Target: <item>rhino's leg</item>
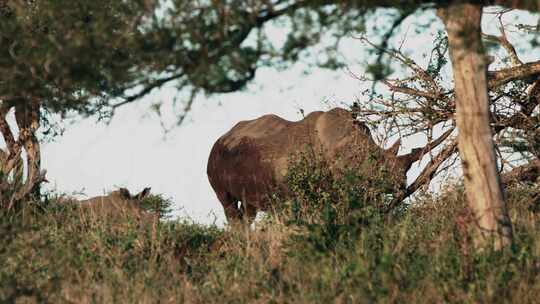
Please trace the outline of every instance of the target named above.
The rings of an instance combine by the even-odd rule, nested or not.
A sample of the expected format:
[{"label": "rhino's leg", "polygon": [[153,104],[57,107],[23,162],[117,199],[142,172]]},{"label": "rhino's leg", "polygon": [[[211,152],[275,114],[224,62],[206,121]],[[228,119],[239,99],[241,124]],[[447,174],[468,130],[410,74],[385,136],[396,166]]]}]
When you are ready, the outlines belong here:
[{"label": "rhino's leg", "polygon": [[217,196],[223,207],[227,220],[230,224],[237,222],[242,219],[242,214],[237,206],[238,200],[233,197],[227,192],[219,192],[218,191]]},{"label": "rhino's leg", "polygon": [[246,223],[247,225],[251,225],[255,219],[256,218],[257,210],[255,206],[251,204],[248,203],[246,204],[242,202],[242,209],[243,219]]}]

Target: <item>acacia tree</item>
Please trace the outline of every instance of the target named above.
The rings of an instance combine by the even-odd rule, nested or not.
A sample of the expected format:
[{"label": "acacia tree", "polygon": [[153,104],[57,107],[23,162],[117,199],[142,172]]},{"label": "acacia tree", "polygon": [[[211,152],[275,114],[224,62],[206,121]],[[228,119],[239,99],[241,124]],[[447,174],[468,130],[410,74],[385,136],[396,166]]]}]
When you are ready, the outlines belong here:
[{"label": "acacia tree", "polygon": [[[488,127],[491,127],[486,136],[494,136],[498,158],[501,164],[500,170],[510,171],[503,175],[503,184],[508,185],[517,181],[534,182],[539,176],[540,168],[538,158],[539,133],[538,107],[540,103],[538,88],[540,81],[538,68],[540,61],[522,63],[515,48],[509,41],[501,17],[509,10],[500,10],[499,14],[500,28],[500,36],[483,34],[484,39],[501,46],[507,53],[505,58],[487,70],[487,86],[489,90]],[[363,36],[358,38],[408,70],[406,77],[396,79],[384,78],[380,80],[386,87],[390,94],[380,94],[369,102],[359,103],[354,106],[355,113],[367,121],[376,121],[386,126],[385,131],[390,134],[405,136],[422,133],[429,139],[442,130],[453,131],[457,118],[465,116],[456,111],[456,103],[460,98],[456,93],[457,88],[448,84],[444,77],[444,68],[447,64],[450,35],[439,34],[428,63],[423,67],[398,49],[382,48]],[[457,150],[457,140],[450,135],[438,152],[425,150],[426,155],[431,156],[431,161],[423,170],[415,181],[407,188],[406,196],[428,183],[442,166],[446,168],[451,165],[450,161]],[[514,169],[512,162],[518,152],[523,154],[525,163]],[[352,75],[363,81],[368,80],[366,76]],[[489,234],[479,228],[480,236]],[[515,28],[532,28],[529,26],[519,25]],[[510,233],[507,229],[496,234]],[[465,131],[475,130],[470,125]],[[483,60],[493,58],[485,55]],[[505,228],[510,229],[507,221]],[[504,218],[505,214],[497,214]],[[484,222],[478,225],[488,225]]]},{"label": "acacia tree", "polygon": [[[491,244],[496,248],[502,248],[512,243],[512,228],[503,197],[502,189],[496,166],[495,151],[492,133],[490,127],[490,117],[486,61],[483,45],[481,39],[481,29],[482,3],[451,3],[446,7],[439,8],[439,15],[445,24],[448,35],[450,57],[452,62],[455,87],[457,123],[459,130],[458,145],[463,168],[467,198],[478,228],[476,243],[481,246]],[[496,3],[516,5],[517,1],[495,1]],[[524,5],[530,5],[530,1],[522,1]]]},{"label": "acacia tree", "polygon": [[497,171],[494,144],[489,122],[490,118],[487,84],[487,76],[486,61],[481,39],[481,26],[482,6],[477,4],[460,4],[452,4],[446,8],[439,8],[439,15],[445,24],[448,35],[450,57],[452,62],[456,97],[456,103],[457,125],[459,130],[458,145],[463,168],[465,184],[469,205],[477,223],[479,235],[478,242],[484,243],[493,239],[495,248],[500,248],[512,243],[512,228],[503,197],[502,189]]},{"label": "acacia tree", "polygon": [[[29,195],[38,191],[39,184],[46,179],[40,164],[40,147],[36,132],[42,122],[47,122],[42,113],[58,113],[64,115],[72,110],[81,113],[94,113],[101,110],[108,100],[116,95],[120,85],[134,81],[133,62],[137,62],[133,51],[138,26],[152,6],[152,1],[36,1],[14,0],[0,2],[0,102],[0,130],[6,145],[6,151],[2,151],[2,161],[0,171],[0,202],[8,208]],[[22,154],[24,150],[26,157],[26,175],[22,176]],[[9,113],[14,113],[15,128],[7,119]]]},{"label": "acacia tree", "polygon": [[[364,121],[374,129],[381,129],[386,138],[396,136],[403,138],[422,133],[431,143],[436,133],[453,131],[455,127],[455,93],[453,85],[446,80],[445,68],[448,64],[448,36],[439,32],[427,61],[424,66],[416,62],[412,57],[405,55],[401,49],[383,48],[375,44],[365,36],[358,37],[359,41],[376,50],[398,65],[397,71],[406,76],[396,78],[386,77],[379,80],[384,86],[384,90],[375,89],[375,97],[359,100],[352,107],[356,117]],[[495,56],[488,56],[487,60],[494,61],[488,70],[488,84],[490,103],[490,125],[495,138],[497,156],[500,163],[500,171],[506,171],[502,179],[504,185],[518,181],[533,182],[538,176],[538,161],[540,157],[540,123],[537,110],[540,103],[540,80],[537,69],[540,61],[523,62],[515,48],[508,40],[502,18],[510,10],[499,10],[491,13],[499,15],[501,36],[482,34],[483,39],[492,43],[489,54],[498,55],[500,59],[494,60]],[[457,152],[457,143],[454,134],[444,138],[443,148],[436,152],[424,150],[424,154],[431,155],[433,167],[426,167],[423,173],[429,179],[436,173],[437,169]],[[374,80],[349,70],[350,75],[363,82]],[[413,192],[425,183],[410,184],[408,193]],[[516,30],[531,27],[523,24],[511,25]],[[498,48],[503,48],[506,54],[501,54]],[[364,95],[373,96],[373,92],[365,92]]]}]

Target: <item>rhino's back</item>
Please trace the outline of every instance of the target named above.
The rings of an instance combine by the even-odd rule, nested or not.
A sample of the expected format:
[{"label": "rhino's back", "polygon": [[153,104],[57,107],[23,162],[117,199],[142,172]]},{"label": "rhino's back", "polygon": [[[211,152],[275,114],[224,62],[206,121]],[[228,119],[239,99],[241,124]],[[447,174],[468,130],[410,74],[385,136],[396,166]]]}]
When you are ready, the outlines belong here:
[{"label": "rhino's back", "polygon": [[127,200],[122,199],[115,196],[108,195],[106,196],[100,196],[80,201],[79,204],[82,209],[93,213],[97,216],[114,216],[118,217],[127,216],[133,216],[140,217],[141,210],[134,202]]},{"label": "rhino's back", "polygon": [[323,112],[313,112],[300,121],[294,122],[288,121],[275,115],[266,115],[256,119],[239,122],[228,132],[218,139],[211,151],[208,163],[207,171],[210,182],[216,192],[227,191],[240,200],[257,201],[262,201],[261,196],[270,193],[282,180],[286,174],[289,157],[316,141],[315,122]]},{"label": "rhino's back", "polygon": [[233,149],[240,144],[246,141],[254,143],[261,147],[266,147],[265,151],[273,150],[273,146],[279,146],[281,151],[284,148],[292,148],[296,146],[299,141],[305,141],[312,131],[314,123],[323,112],[312,112],[303,119],[295,122],[286,120],[278,116],[271,114],[262,116],[256,119],[239,122],[228,132],[221,137],[218,141],[229,149]]}]

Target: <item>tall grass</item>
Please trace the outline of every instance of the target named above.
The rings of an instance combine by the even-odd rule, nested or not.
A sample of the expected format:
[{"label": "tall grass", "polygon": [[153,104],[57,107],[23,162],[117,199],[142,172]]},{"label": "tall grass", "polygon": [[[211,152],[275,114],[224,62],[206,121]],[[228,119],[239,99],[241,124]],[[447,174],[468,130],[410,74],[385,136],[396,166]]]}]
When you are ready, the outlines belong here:
[{"label": "tall grass", "polygon": [[[17,213],[0,213],[0,302],[107,303],[111,302],[134,303],[382,303],[464,303],[536,303],[540,292],[540,216],[537,202],[531,201],[530,194],[538,189],[522,187],[508,191],[508,201],[515,234],[515,243],[509,250],[498,252],[473,250],[469,236],[470,222],[464,203],[463,189],[458,185],[450,186],[435,197],[427,196],[417,198],[412,205],[390,216],[380,213],[368,199],[375,199],[372,192],[357,186],[359,177],[329,182],[330,175],[320,174],[298,174],[289,182],[307,185],[293,190],[293,199],[283,200],[276,215],[266,217],[253,228],[242,227],[234,229],[205,226],[183,221],[166,221],[150,223],[130,218],[101,217],[83,210],[75,205],[57,202],[29,202]],[[378,196],[384,204],[385,195]]]}]

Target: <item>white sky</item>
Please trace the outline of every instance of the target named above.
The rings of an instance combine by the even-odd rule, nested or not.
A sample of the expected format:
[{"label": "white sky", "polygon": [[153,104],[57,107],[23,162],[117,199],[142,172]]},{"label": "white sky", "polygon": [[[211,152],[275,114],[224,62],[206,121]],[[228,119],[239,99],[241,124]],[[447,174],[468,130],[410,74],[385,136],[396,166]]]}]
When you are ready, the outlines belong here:
[{"label": "white sky", "polygon": [[[85,119],[74,125],[68,126],[65,134],[54,142],[42,145],[43,167],[48,171],[49,188],[68,193],[83,191],[88,196],[100,195],[121,186],[126,187],[132,192],[137,192],[148,186],[152,186],[152,192],[162,194],[175,202],[175,215],[192,218],[195,222],[223,224],[225,219],[221,206],[209,184],[206,174],[207,157],[214,142],[240,120],[252,119],[268,113],[273,113],[290,120],[300,120],[299,108],[303,109],[306,113],[339,105],[352,103],[366,86],[353,79],[344,71],[314,70],[311,75],[303,76],[304,66],[298,65],[293,69],[283,72],[265,68],[258,71],[256,77],[245,92],[236,93],[207,98],[199,97],[185,123],[168,134],[165,140],[159,121],[155,115],[147,115],[149,105],[156,100],[171,100],[176,93],[174,88],[163,89],[139,102],[120,109],[110,124],[96,123],[95,118]],[[416,37],[408,32],[414,32],[414,25],[403,26],[409,37],[404,47],[410,49],[416,56],[421,57],[421,52],[431,50],[433,29],[440,28],[440,24],[434,24],[426,34]],[[348,39],[341,48],[346,59],[357,60],[365,54],[359,42]],[[410,18],[407,23],[411,24],[426,19]],[[361,73],[360,67],[350,62],[355,72]],[[523,22],[532,20],[529,16],[519,15]],[[493,26],[493,19],[488,16],[483,20]],[[276,31],[273,35],[279,40],[282,33]],[[380,17],[375,23],[385,23]]]}]

